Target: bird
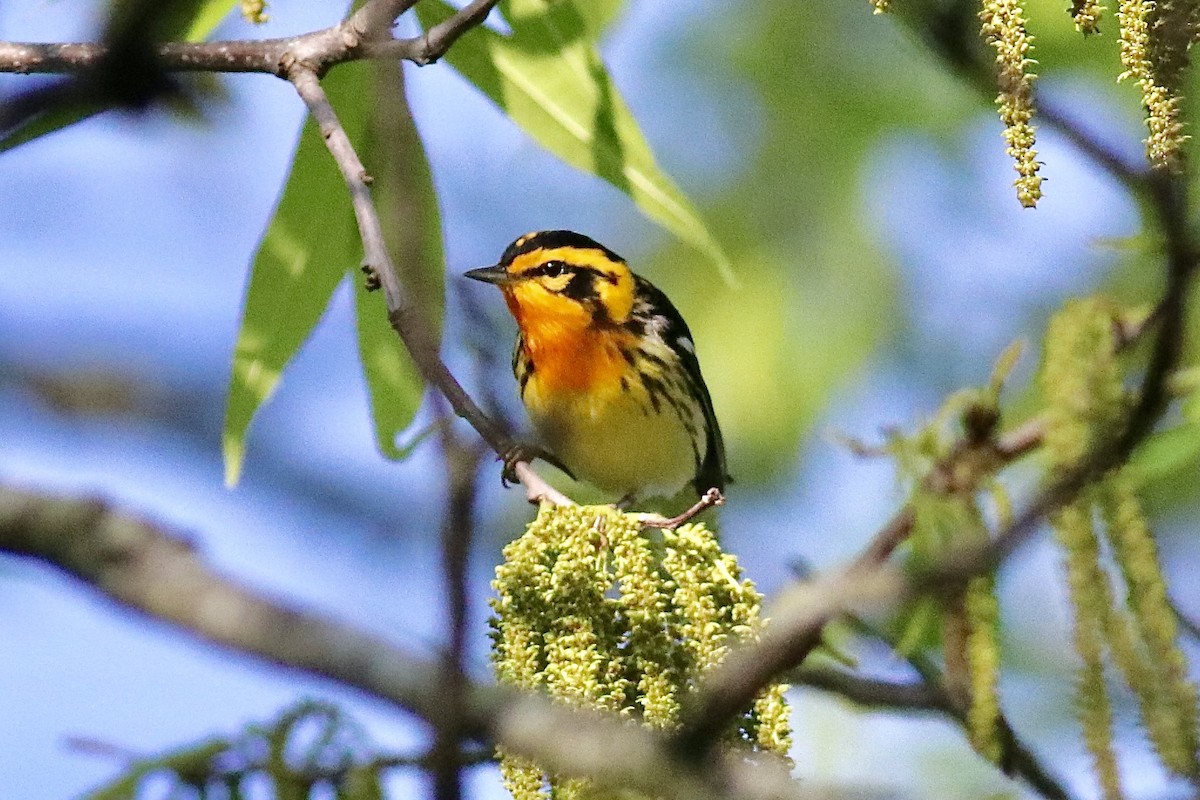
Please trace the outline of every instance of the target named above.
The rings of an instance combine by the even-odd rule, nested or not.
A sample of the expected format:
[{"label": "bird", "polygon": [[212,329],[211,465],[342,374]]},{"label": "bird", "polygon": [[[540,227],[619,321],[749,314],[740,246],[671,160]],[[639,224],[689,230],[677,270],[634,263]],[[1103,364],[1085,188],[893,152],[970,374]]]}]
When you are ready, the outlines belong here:
[{"label": "bird", "polygon": [[518,328],[512,364],[520,395],[544,448],[523,444],[504,457],[508,479],[515,461],[538,455],[603,491],[620,495],[619,506],[626,507],[641,496],[673,497],[690,484],[697,494],[719,504],[728,480],[724,442],[708,389],[701,373],[694,340],[685,320],[665,294],[648,280],[632,272],[623,258],[587,235],[568,230],[543,230],[520,236],[507,247],[495,265],[466,271],[466,277],[498,286]]}]

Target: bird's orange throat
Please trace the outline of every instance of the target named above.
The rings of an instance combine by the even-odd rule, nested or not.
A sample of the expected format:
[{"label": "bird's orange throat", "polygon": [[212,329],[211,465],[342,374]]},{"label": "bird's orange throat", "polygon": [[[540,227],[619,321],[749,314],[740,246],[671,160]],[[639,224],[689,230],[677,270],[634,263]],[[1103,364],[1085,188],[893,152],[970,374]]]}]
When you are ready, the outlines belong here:
[{"label": "bird's orange throat", "polygon": [[505,299],[521,331],[525,352],[535,368],[532,377],[533,387],[539,394],[582,393],[590,394],[618,388],[627,365],[621,348],[630,342],[632,334],[612,325],[598,325],[586,308],[575,302],[553,295],[546,294],[518,297],[506,290]]}]

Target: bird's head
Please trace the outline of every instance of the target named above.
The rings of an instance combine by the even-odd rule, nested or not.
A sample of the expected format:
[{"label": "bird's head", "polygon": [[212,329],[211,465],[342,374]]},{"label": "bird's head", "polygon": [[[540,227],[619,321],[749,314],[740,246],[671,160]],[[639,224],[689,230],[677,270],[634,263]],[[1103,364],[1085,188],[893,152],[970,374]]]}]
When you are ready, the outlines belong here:
[{"label": "bird's head", "polygon": [[498,285],[504,293],[507,304],[523,331],[546,325],[569,329],[620,324],[628,318],[634,301],[634,280],[631,272],[621,257],[587,236],[567,230],[554,230],[530,233],[515,240],[505,251],[496,265],[465,272],[466,277]]}]

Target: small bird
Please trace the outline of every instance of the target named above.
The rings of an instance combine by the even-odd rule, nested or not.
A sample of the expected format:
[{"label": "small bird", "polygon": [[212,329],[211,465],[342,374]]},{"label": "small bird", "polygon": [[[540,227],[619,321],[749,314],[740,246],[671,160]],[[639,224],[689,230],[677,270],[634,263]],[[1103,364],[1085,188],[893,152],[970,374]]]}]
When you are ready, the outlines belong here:
[{"label": "small bird", "polygon": [[620,493],[625,506],[638,496],[672,496],[690,482],[698,494],[719,497],[728,479],[722,437],[687,324],[666,295],[647,280],[633,273],[620,256],[587,236],[565,229],[524,234],[507,247],[497,265],[466,271],[466,277],[498,285],[519,328],[513,359],[513,370],[530,417],[548,452],[526,449],[522,455],[540,455],[607,492]]}]

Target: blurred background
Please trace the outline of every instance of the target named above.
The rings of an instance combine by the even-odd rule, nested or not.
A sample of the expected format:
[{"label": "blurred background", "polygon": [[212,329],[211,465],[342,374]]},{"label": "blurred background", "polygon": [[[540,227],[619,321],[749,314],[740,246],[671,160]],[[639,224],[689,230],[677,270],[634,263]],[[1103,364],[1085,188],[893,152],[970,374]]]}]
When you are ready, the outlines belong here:
[{"label": "blurred background", "polygon": [[[1047,127],[1038,132],[1046,195],[1035,212],[1019,208],[994,108],[950,75],[891,19],[872,16],[866,1],[629,2],[604,38],[606,62],[663,166],[695,201],[732,258],[742,286],[729,287],[710,264],[643,218],[622,194],[544,153],[447,66],[405,67],[413,109],[428,152],[443,214],[447,260],[446,359],[475,392],[492,392],[523,420],[507,365],[514,328],[497,294],[459,278],[464,269],[492,263],[512,238],[532,229],[575,228],[605,243],[666,291],[689,320],[724,429],[736,483],[721,516],[722,538],[765,594],[781,588],[798,558],[822,569],[852,556],[904,499],[888,461],[858,459],[837,442],[839,433],[877,442],[888,427],[915,428],[956,387],[985,382],[993,359],[1014,338],[1029,342],[1007,397],[1019,411],[1046,318],[1065,297],[1107,286],[1130,303],[1150,300],[1159,272],[1129,244],[1140,234],[1139,211],[1123,191]],[[217,568],[265,591],[370,628],[410,648],[434,653],[445,615],[436,544],[444,479],[434,439],[397,465],[376,454],[355,346],[351,294],[345,285],[251,430],[241,484],[224,488],[220,447],[225,398],[249,264],[285,180],[303,111],[289,85],[268,76],[227,76],[203,120],[183,121],[166,113],[107,114],[0,156],[0,481],[23,486],[97,496],[187,530]],[[343,703],[381,748],[409,752],[424,743],[422,731],[382,704],[203,646],[125,612],[37,565],[0,557],[0,798],[70,798],[118,773],[120,761],[69,747],[71,737],[90,737],[147,755],[268,718],[302,697]],[[794,690],[797,774],[813,785],[842,784],[931,799],[1021,792],[972,753],[958,729],[938,720],[859,712],[824,694]],[[1096,793],[1069,704],[1074,664],[1056,551],[1041,537],[1011,560],[1001,577],[1005,630],[1004,706],[1018,730],[1081,797]],[[1141,154],[1140,103],[1131,88],[1117,86],[1116,29],[1084,42],[1057,0],[1034,0],[1028,4],[1043,92],[1131,158]],[[478,479],[482,510],[472,566],[474,674],[487,676],[486,596],[500,549],[532,515],[518,490],[504,491],[490,461]],[[1189,535],[1199,488],[1194,472],[1153,490],[1161,546],[1180,606],[1200,617],[1197,538]],[[104,4],[8,0],[0,5],[0,38],[30,42],[94,39]],[[1183,795],[1159,770],[1140,736],[1128,695],[1118,695],[1123,773],[1133,797]],[[261,29],[231,18],[218,37],[288,36],[336,22],[344,4],[279,1]],[[472,772],[476,797],[503,797],[493,769]],[[396,796],[415,796],[427,787],[397,771]],[[1,75],[0,97],[36,79]]]}]

